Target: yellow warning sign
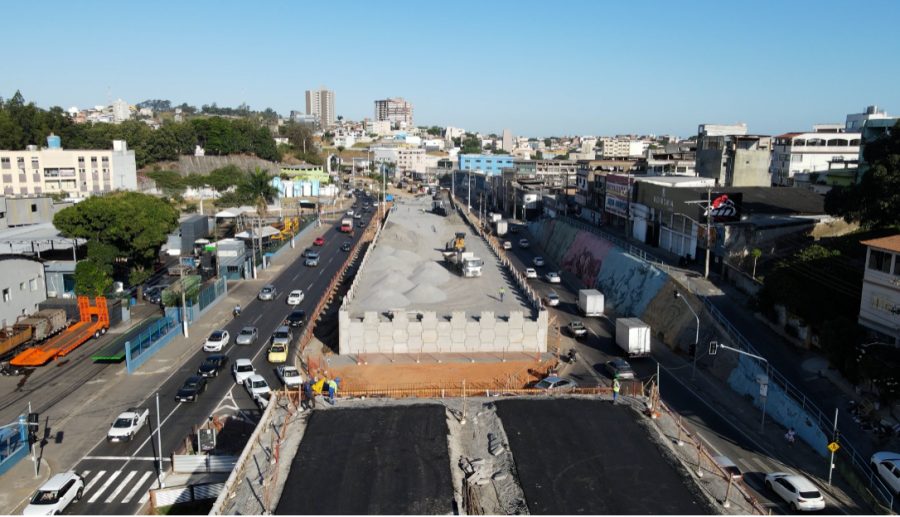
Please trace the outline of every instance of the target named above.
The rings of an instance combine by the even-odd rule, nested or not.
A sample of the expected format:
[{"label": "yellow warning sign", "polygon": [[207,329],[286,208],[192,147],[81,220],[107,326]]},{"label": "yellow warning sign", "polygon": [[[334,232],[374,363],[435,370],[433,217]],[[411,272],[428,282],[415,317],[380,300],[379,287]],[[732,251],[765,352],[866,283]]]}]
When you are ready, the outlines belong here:
[{"label": "yellow warning sign", "polygon": [[828,449],[832,452],[836,452],[840,447],[837,443],[833,442],[828,445]]}]

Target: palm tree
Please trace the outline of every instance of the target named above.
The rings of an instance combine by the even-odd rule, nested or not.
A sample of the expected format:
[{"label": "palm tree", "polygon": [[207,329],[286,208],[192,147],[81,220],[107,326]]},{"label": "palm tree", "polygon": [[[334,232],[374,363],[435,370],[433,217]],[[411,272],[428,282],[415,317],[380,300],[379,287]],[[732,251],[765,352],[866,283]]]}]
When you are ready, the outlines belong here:
[{"label": "palm tree", "polygon": [[761,250],[757,249],[753,249],[750,254],[753,259],[753,267],[752,276],[755,280],[756,276],[756,272],[757,262],[759,258],[760,258],[762,254]]},{"label": "palm tree", "polygon": [[271,179],[268,169],[261,169],[258,165],[254,171],[249,171],[239,184],[237,189],[239,194],[245,195],[251,199],[256,209],[258,224],[258,238],[260,253],[262,253],[262,244],[261,225],[262,219],[267,216],[267,211],[268,203],[274,199],[278,192],[276,188],[271,184]]}]

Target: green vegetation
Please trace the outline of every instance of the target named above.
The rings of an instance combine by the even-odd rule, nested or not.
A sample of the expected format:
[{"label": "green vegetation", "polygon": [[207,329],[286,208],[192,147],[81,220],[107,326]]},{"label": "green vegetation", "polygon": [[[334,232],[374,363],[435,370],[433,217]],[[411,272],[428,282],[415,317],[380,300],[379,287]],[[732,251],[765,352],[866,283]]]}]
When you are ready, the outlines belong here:
[{"label": "green vegetation", "polygon": [[73,277],[75,281],[75,292],[77,296],[83,296],[94,297],[101,296],[111,291],[113,281],[107,272],[100,268],[96,262],[92,260],[85,260],[77,263]]},{"label": "green vegetation", "polygon": [[462,147],[459,154],[479,154],[482,152],[481,141],[477,138],[473,136],[465,139],[462,143]]},{"label": "green vegetation", "polygon": [[900,225],[900,120],[889,133],[882,137],[866,143],[864,150],[864,158],[869,167],[858,184],[845,187],[835,187],[825,196],[825,209],[828,214],[844,218],[848,222],[857,222],[862,226],[868,228],[876,228]]},{"label": "green vegetation", "polygon": [[431,126],[433,127],[428,128],[426,132],[428,135],[437,136],[441,136],[443,133],[444,129],[440,127],[436,126]]}]

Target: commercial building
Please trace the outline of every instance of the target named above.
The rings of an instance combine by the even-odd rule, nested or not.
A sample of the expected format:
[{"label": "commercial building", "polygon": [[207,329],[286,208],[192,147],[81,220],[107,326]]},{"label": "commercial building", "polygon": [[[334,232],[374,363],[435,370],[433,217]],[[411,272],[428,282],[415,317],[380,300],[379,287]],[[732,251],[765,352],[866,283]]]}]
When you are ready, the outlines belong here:
[{"label": "commercial building", "polygon": [[401,149],[396,149],[397,158],[396,163],[397,165],[396,170],[401,173],[408,171],[422,173],[426,172],[426,149]]},{"label": "commercial building", "polygon": [[794,175],[800,173],[821,173],[823,180],[829,167],[829,163],[836,160],[855,160],[859,156],[860,138],[859,133],[845,133],[843,124],[822,124],[814,126],[814,131],[807,133],[788,133],[775,137],[771,156],[770,169],[773,184],[781,186],[794,186]]},{"label": "commercial building", "polygon": [[492,155],[470,154],[460,154],[458,158],[458,168],[461,170],[482,170],[488,175],[493,175],[500,174],[502,168],[513,167],[514,159],[508,155]]},{"label": "commercial building", "polygon": [[858,322],[873,331],[876,340],[900,345],[900,236],[891,236],[860,242],[867,247],[866,267],[864,274]]},{"label": "commercial building", "polygon": [[334,92],[327,90],[324,86],[320,86],[318,90],[314,91],[306,91],[306,115],[314,115],[320,125],[323,129],[335,122],[335,109]]},{"label": "commercial building", "polygon": [[747,135],[747,124],[722,125],[704,124],[699,126],[698,132],[699,136],[697,147],[696,168],[698,176],[716,179],[717,186],[771,186],[771,175],[769,169],[772,145],[771,136]]},{"label": "commercial building", "polygon": [[128,150],[125,140],[113,141],[113,150],[65,150],[61,148],[59,138],[51,135],[48,139],[48,147],[38,150],[36,146],[30,146],[26,151],[10,151],[0,150],[0,183],[3,195],[66,193],[70,197],[81,197],[95,193],[108,192],[118,189],[136,191],[137,187],[137,175],[134,151]]},{"label": "commercial building", "polygon": [[394,124],[404,123],[408,126],[413,126],[413,103],[405,101],[403,98],[388,98],[387,100],[375,100],[374,117],[376,121],[388,121]]},{"label": "commercial building", "polygon": [[38,304],[47,299],[46,288],[44,281],[44,266],[40,259],[19,255],[10,255],[0,255],[0,267],[5,271],[0,280],[0,327],[4,327],[14,324],[19,316],[39,312]]}]

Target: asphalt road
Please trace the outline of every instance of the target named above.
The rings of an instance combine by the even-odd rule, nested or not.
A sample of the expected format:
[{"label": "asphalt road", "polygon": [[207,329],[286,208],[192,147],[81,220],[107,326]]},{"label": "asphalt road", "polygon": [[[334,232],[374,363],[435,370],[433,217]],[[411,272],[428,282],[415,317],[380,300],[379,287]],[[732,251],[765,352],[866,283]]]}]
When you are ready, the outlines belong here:
[{"label": "asphalt road", "polygon": [[313,412],[298,450],[293,460],[285,487],[275,513],[279,515],[304,514],[339,515],[389,515],[394,514],[445,515],[454,513],[453,491],[447,442],[448,431],[445,408],[437,403],[423,405],[325,410]]},{"label": "asphalt road", "polygon": [[[313,247],[320,255],[320,266],[306,267],[302,258],[286,265],[273,282],[280,293],[274,301],[255,300],[244,307],[240,318],[224,320],[219,328],[229,331],[232,343],[223,350],[232,363],[239,358],[250,358],[257,370],[274,390],[280,388],[274,365],[267,362],[266,351],[269,337],[293,309],[302,309],[310,314],[348,253],[339,250],[344,241],[355,241],[339,231],[340,221],[325,227],[319,235],[325,235],[325,245]],[[82,501],[70,507],[66,513],[89,514],[135,514],[145,501],[147,490],[156,485],[158,472],[154,458],[158,455],[156,435],[150,432],[156,428],[156,398],[152,395],[141,405],[151,407],[151,425],[138,433],[133,442],[108,444],[105,439],[105,429],[97,430],[97,444],[86,452],[73,468],[85,477],[86,487]],[[197,350],[163,382],[158,390],[164,471],[170,468],[167,457],[180,446],[194,425],[199,425],[215,414],[242,414],[249,419],[258,420],[261,412],[242,386],[235,384],[230,372],[230,365],[215,378],[208,379],[208,389],[194,403],[182,403],[174,401],[174,395],[187,378],[195,374],[198,366],[208,354],[201,349],[207,336],[192,332],[191,339],[196,341]],[[233,345],[234,338],[245,325],[258,327],[260,339],[252,346]],[[284,302],[292,289],[301,289],[306,296],[299,306],[293,308]],[[293,328],[294,344],[298,343],[301,329]],[[362,220],[368,222],[373,214],[372,209]],[[110,424],[117,415],[109,414]]]},{"label": "asphalt road", "polygon": [[[772,451],[716,409],[707,405],[699,396],[664,368],[659,370],[661,377],[661,393],[667,404],[680,414],[691,427],[699,432],[706,445],[717,455],[723,455],[734,461],[745,474],[743,481],[760,503],[769,508],[776,514],[792,514],[787,504],[764,486],[765,474],[776,471],[793,471]],[[561,376],[574,379],[584,386],[593,386],[599,383],[610,386],[611,380],[605,369],[606,361],[628,358],[613,340],[614,318],[583,318],[577,310],[577,288],[565,280],[560,284],[549,284],[542,279],[545,272],[559,270],[552,264],[537,268],[533,264],[534,257],[541,256],[547,260],[535,241],[529,239],[531,246],[525,249],[518,248],[518,240],[529,236],[522,230],[518,235],[508,235],[504,238],[514,243],[513,249],[507,251],[513,264],[522,272],[527,266],[536,269],[541,278],[530,280],[532,287],[543,296],[550,292],[558,293],[561,305],[549,309],[558,319],[563,328],[572,320],[581,320],[589,330],[588,337],[577,340],[567,337],[562,340],[563,356],[570,345],[578,350],[578,363],[561,368]],[[651,357],[629,361],[638,378],[648,380],[657,373],[658,363]],[[826,495],[826,509],[823,513],[845,513],[832,498]]]}]

